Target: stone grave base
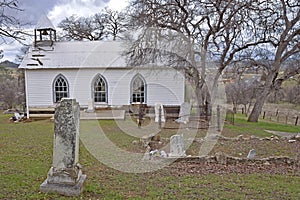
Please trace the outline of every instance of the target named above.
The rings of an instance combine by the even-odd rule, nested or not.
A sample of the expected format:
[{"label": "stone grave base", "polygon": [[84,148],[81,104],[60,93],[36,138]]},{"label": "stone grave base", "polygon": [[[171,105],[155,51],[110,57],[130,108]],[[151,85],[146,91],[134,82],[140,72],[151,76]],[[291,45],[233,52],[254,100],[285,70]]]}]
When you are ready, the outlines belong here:
[{"label": "stone grave base", "polygon": [[48,182],[47,178],[40,186],[40,191],[46,193],[55,193],[67,196],[79,196],[80,194],[83,190],[86,178],[86,175],[83,174],[75,185],[62,184],[54,183],[48,183]]},{"label": "stone grave base", "polygon": [[182,155],[170,153],[169,152],[168,157],[173,158],[182,158],[186,157],[186,154],[180,154]]}]

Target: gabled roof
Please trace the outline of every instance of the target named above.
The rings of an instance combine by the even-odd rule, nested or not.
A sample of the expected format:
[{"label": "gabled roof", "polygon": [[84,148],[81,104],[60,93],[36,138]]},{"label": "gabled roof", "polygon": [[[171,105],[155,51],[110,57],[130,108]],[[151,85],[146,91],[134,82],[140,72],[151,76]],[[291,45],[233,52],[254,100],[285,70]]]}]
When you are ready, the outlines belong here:
[{"label": "gabled roof", "polygon": [[49,19],[46,15],[42,15],[39,20],[36,26],[36,29],[51,29],[55,30],[55,28],[51,21]]},{"label": "gabled roof", "polygon": [[56,42],[50,47],[45,46],[41,47],[31,47],[18,68],[34,69],[38,69],[59,68],[63,69],[68,68],[126,68],[126,61],[125,56],[122,55],[125,49],[125,45],[121,42],[113,41],[76,41],[72,42]]}]

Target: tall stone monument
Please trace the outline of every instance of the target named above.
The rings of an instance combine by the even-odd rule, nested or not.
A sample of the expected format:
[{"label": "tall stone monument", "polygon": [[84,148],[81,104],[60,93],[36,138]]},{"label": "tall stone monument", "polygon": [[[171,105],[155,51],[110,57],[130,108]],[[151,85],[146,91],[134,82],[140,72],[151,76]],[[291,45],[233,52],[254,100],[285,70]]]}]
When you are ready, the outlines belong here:
[{"label": "tall stone monument", "polygon": [[79,135],[80,113],[80,109],[78,104],[75,99],[63,98],[56,108],[54,116],[54,137],[53,160],[52,166],[49,171],[47,178],[40,186],[40,191],[47,193],[56,193],[68,196],[78,196],[82,192],[84,185],[86,175],[82,174],[81,166],[78,162],[79,146]]}]

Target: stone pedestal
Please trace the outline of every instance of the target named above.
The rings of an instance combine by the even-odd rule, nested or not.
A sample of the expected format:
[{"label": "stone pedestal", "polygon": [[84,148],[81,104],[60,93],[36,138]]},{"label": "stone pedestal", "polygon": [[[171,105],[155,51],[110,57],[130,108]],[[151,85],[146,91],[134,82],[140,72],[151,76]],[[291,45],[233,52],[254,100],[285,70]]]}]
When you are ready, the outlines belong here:
[{"label": "stone pedestal", "polygon": [[80,112],[79,105],[75,99],[71,99],[63,98],[59,105],[56,107],[54,117],[54,140],[53,159],[53,163],[48,173],[47,179],[41,184],[40,188],[41,192],[50,193],[56,193],[68,196],[77,196],[81,193],[83,189],[86,175],[82,175],[81,166],[78,162],[79,144],[79,128]]}]

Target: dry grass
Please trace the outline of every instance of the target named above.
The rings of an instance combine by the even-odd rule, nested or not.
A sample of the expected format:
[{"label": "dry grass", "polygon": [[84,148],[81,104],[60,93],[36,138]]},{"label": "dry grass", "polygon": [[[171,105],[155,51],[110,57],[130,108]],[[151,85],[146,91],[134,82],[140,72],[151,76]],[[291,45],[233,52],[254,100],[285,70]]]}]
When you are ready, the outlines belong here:
[{"label": "dry grass", "polygon": [[[44,194],[39,192],[39,185],[45,180],[52,161],[53,129],[53,122],[46,120],[27,123],[12,123],[8,121],[9,116],[0,114],[0,175],[0,199],[299,199],[300,190],[299,186],[300,182],[299,175],[291,174],[273,174],[258,170],[254,173],[246,174],[233,171],[227,174],[210,173],[192,172],[180,173],[174,164],[158,171],[140,174],[125,173],[107,167],[93,157],[82,144],[80,148],[80,161],[87,176],[87,186],[79,198],[68,198],[57,195]],[[246,142],[242,143],[218,142],[213,151],[221,150],[229,154],[234,155],[241,152],[243,157],[249,148],[257,148],[260,156],[279,155],[293,155],[295,149],[299,149],[299,146],[288,146],[284,143],[260,143],[254,144]],[[141,146],[133,146],[132,141],[138,139],[123,133],[116,125],[115,121],[100,121],[101,127],[110,133],[107,137],[121,148],[131,151],[144,151]],[[270,135],[262,130],[269,124],[248,124],[241,119],[235,126],[227,125],[224,130],[224,136],[236,136],[240,134],[247,136],[254,134],[265,136]],[[162,138],[167,138],[175,132],[171,129],[166,129],[160,133]],[[196,154],[199,147],[195,142],[191,147],[190,151]],[[200,138],[206,136],[202,129],[196,137]]]}]

